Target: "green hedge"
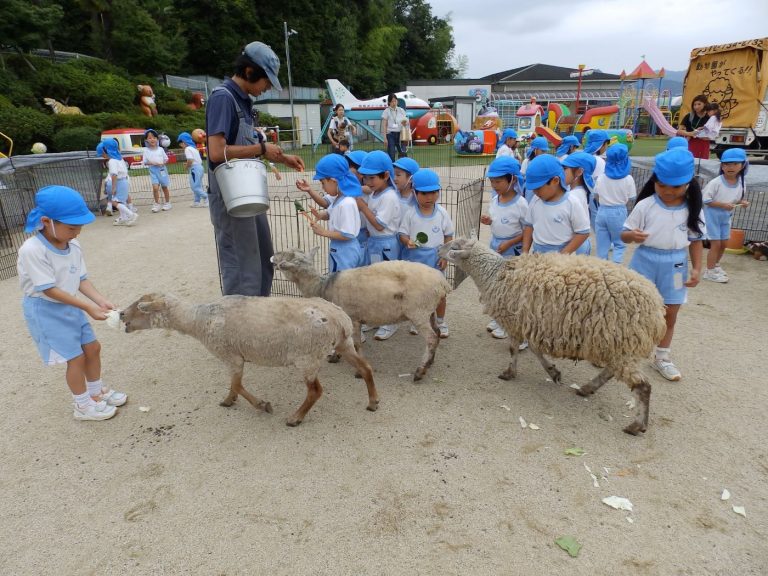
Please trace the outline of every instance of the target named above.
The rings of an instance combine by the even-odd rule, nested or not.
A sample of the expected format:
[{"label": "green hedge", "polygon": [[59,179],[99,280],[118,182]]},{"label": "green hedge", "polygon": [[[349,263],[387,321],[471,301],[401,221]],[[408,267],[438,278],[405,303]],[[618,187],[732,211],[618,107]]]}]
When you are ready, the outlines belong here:
[{"label": "green hedge", "polygon": [[54,130],[53,119],[50,115],[28,107],[0,107],[0,121],[1,131],[10,137],[14,142],[14,150],[18,153],[24,153],[29,150],[32,144],[39,141],[49,146]]},{"label": "green hedge", "polygon": [[101,131],[97,128],[85,126],[77,127],[65,128],[56,132],[52,138],[52,144],[54,149],[59,152],[89,150],[93,150],[99,142]]}]

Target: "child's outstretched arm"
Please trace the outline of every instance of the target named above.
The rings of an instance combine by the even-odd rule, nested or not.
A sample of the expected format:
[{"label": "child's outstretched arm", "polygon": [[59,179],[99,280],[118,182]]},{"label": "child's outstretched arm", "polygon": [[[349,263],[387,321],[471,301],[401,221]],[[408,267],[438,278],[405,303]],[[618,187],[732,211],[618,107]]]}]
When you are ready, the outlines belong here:
[{"label": "child's outstretched arm", "polygon": [[59,302],[73,306],[84,311],[95,320],[105,320],[107,317],[106,310],[94,302],[91,302],[80,299],[57,287],[53,287],[42,291],[45,295]]},{"label": "child's outstretched arm", "polygon": [[363,215],[376,230],[381,231],[386,227],[379,223],[377,219],[375,214],[371,211],[366,202],[360,197],[355,197],[358,207],[360,211]]},{"label": "child's outstretched arm", "polygon": [[297,189],[308,194],[317,204],[323,208],[327,208],[329,206],[329,202],[322,196],[313,190],[311,186],[305,179],[300,179],[296,181],[296,185]]},{"label": "child's outstretched arm", "polygon": [[90,280],[86,278],[80,282],[79,289],[81,293],[87,297],[105,311],[116,309],[116,306],[104,297],[95,287]]}]

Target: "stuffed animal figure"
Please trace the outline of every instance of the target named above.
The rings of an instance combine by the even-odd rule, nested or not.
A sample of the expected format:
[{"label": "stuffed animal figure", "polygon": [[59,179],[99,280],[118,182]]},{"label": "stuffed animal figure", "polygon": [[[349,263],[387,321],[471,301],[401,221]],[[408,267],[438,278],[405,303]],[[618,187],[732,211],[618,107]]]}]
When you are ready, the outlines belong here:
[{"label": "stuffed animal figure", "polygon": [[156,116],[158,114],[155,101],[155,96],[151,86],[147,85],[136,85],[140,95],[140,104],[143,114],[150,117]]},{"label": "stuffed animal figure", "polygon": [[50,98],[43,98],[44,103],[52,109],[54,114],[73,115],[83,115],[83,113],[79,107],[73,106],[68,106],[54,99]]},{"label": "stuffed animal figure", "polygon": [[205,104],[205,98],[203,93],[199,92],[194,92],[192,96],[192,102],[187,104],[187,107],[193,110],[197,110],[203,108]]}]

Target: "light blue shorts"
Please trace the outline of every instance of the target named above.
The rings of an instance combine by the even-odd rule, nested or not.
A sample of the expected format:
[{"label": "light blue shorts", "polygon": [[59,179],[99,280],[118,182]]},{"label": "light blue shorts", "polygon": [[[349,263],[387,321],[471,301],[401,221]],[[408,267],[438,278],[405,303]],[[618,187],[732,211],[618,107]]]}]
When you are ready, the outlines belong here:
[{"label": "light blue shorts", "polygon": [[688,258],[686,249],[672,250],[661,250],[640,245],[634,252],[629,268],[637,272],[655,284],[666,305],[683,304],[687,302],[687,289],[684,285],[688,278]]},{"label": "light blue shorts", "polygon": [[[539,244],[534,242],[531,251],[534,253],[543,253],[560,252],[567,244],[567,243],[559,245],[551,245]],[[583,244],[576,250],[575,254],[580,255],[589,255],[591,251],[591,243],[588,237]]]},{"label": "light blue shorts", "polygon": [[726,240],[730,238],[732,212],[721,208],[710,207],[705,204],[704,208],[706,223],[706,235],[709,240]]},{"label": "light blue shorts", "polygon": [[117,179],[117,190],[112,199],[118,202],[118,203],[127,204],[129,193],[129,187],[128,178],[122,179]]},{"label": "light blue shorts", "polygon": [[170,183],[170,180],[168,172],[165,166],[150,166],[149,171],[151,182],[153,186],[158,185],[165,187],[168,187]]},{"label": "light blue shorts", "polygon": [[[516,256],[520,255],[522,251],[522,242],[521,242],[508,248],[502,255],[506,259]],[[490,244],[490,248],[496,252],[501,243],[506,241],[511,238],[499,238],[492,235]]]},{"label": "light blue shorts", "polygon": [[84,312],[76,307],[61,303],[57,303],[38,297],[24,297],[23,302],[23,310],[29,331],[37,346],[40,355],[45,365],[52,365],[66,362],[83,354],[82,346],[96,340],[96,336]]}]

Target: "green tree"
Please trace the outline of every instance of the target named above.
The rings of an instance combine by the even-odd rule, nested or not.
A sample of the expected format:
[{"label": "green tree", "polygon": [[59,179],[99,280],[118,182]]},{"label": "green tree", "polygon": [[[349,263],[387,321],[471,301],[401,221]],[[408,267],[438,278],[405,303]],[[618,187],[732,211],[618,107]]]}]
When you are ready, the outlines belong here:
[{"label": "green tree", "polygon": [[[0,14],[0,44],[9,46],[21,54],[25,51],[48,46],[51,37],[50,31],[57,29],[63,14],[61,6],[56,3],[33,0],[3,0],[3,8]],[[34,65],[25,57],[25,61],[34,71]]]}]

